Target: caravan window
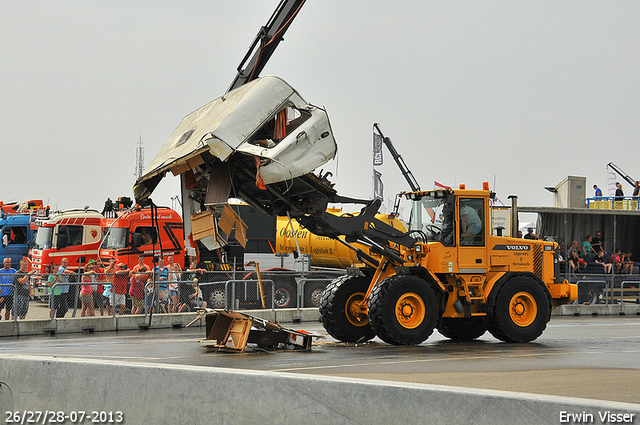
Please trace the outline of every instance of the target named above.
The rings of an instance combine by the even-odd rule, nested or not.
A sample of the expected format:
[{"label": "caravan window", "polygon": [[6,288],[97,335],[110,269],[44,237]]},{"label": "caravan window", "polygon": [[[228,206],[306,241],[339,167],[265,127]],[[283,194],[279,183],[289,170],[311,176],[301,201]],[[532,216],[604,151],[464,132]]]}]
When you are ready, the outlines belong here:
[{"label": "caravan window", "polygon": [[250,143],[259,146],[270,148],[275,147],[280,141],[293,132],[303,123],[311,117],[311,113],[309,111],[298,109],[291,104],[286,106],[277,113],[258,130],[251,139]]}]

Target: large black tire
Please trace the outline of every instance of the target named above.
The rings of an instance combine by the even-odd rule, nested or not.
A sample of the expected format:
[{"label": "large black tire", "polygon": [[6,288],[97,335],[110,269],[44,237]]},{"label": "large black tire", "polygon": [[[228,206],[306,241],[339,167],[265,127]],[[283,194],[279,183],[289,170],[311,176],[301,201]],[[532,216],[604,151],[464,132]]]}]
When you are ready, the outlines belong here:
[{"label": "large black tire", "polygon": [[502,286],[497,294],[495,304],[487,316],[487,324],[489,332],[496,338],[505,342],[530,342],[539,337],[545,329],[550,318],[551,306],[551,300],[545,287],[533,277],[527,276],[519,276],[511,279]]},{"label": "large black tire", "polygon": [[324,291],[319,309],[323,326],[330,336],[342,342],[365,342],[375,337],[375,333],[366,315],[356,314],[354,307],[356,303],[364,299],[370,283],[370,278],[363,276],[346,276],[340,277],[329,283]]},{"label": "large black tire", "polygon": [[369,318],[376,335],[385,342],[396,345],[413,345],[422,343],[431,335],[437,323],[439,315],[438,303],[433,289],[423,280],[415,276],[401,275],[396,275],[387,278],[373,289],[369,305]]},{"label": "large black tire", "polygon": [[485,317],[478,317],[460,318],[441,318],[438,324],[437,328],[440,333],[447,338],[455,340],[459,340],[468,341],[476,339],[483,335],[487,331],[487,326],[485,322]]}]

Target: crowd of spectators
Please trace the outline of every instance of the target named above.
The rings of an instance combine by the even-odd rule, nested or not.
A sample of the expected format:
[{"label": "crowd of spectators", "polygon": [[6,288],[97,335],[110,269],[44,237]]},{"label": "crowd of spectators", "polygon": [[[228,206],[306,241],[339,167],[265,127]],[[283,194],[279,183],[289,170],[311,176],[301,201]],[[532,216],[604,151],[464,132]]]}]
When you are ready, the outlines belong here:
[{"label": "crowd of spectators", "polygon": [[596,231],[595,236],[587,235],[581,245],[577,241],[573,241],[568,249],[566,263],[567,267],[567,271],[573,274],[589,273],[616,274],[630,274],[637,273],[639,265],[631,259],[631,252],[625,251],[624,253],[619,247],[613,252],[606,252],[604,248],[604,242],[600,231]]},{"label": "crowd of spectators", "polygon": [[[62,259],[59,266],[55,265],[45,274],[44,279],[49,288],[49,304],[51,317],[63,318],[72,306],[77,302],[81,317],[94,316],[98,313],[102,316],[115,314],[122,315],[127,312],[127,297],[130,298],[130,314],[142,314],[146,312],[163,313],[174,313],[201,308],[206,308],[207,304],[203,299],[199,286],[199,281],[205,271],[193,263],[185,270],[174,260],[173,256],[168,256],[166,265],[164,257],[158,257],[156,266],[152,268],[145,263],[145,257],[140,255],[137,264],[130,269],[124,264],[111,259],[107,265],[90,260],[80,275],[70,269],[67,257]],[[31,296],[30,278],[34,271],[28,271],[29,263],[26,259],[21,260],[19,270],[13,269],[10,258],[5,258],[0,273],[0,320],[25,319],[28,313]],[[70,284],[70,277],[74,281],[79,278],[79,286],[78,301],[74,298],[77,291],[69,289],[76,286]]]}]

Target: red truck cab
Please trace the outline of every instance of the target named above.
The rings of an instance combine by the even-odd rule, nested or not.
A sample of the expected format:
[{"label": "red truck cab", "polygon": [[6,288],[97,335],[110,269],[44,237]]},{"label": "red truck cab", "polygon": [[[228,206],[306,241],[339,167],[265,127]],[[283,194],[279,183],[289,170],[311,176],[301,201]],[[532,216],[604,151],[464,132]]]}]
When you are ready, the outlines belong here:
[{"label": "red truck cab", "polygon": [[153,256],[174,256],[174,262],[179,263],[184,269],[184,240],[182,219],[176,211],[165,207],[154,208],[155,218],[152,220],[151,208],[144,208],[120,212],[117,218],[106,218],[101,221],[103,232],[103,241],[100,251],[100,260],[105,263],[114,257],[117,263],[125,263],[130,269],[138,263],[138,256],[142,253],[147,264],[151,265]]},{"label": "red truck cab", "polygon": [[69,260],[69,269],[75,271],[91,259],[97,260],[102,233],[101,222],[103,215],[97,211],[85,209],[83,210],[70,210],[49,213],[46,209],[46,215],[37,217],[32,224],[35,234],[30,254],[32,261],[32,268],[39,273],[47,273],[51,266],[59,266],[63,257]]}]

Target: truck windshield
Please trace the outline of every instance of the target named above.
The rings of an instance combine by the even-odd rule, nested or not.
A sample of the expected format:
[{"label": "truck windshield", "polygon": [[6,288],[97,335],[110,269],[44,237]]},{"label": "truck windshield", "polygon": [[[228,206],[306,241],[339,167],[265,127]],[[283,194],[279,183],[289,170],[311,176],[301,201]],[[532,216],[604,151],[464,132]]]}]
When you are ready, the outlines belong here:
[{"label": "truck windshield", "polygon": [[119,249],[123,248],[127,246],[128,228],[124,228],[114,227],[108,233],[102,247],[106,249]]},{"label": "truck windshield", "polygon": [[51,249],[51,244],[53,231],[53,227],[37,227],[33,248],[41,250],[46,249]]},{"label": "truck windshield", "polygon": [[449,245],[453,244],[455,239],[452,234],[454,229],[454,224],[453,220],[454,216],[455,200],[453,196],[448,196],[444,198],[436,198],[425,196],[418,200],[413,200],[412,205],[410,225],[410,229],[422,231],[427,235],[429,241],[439,241]]}]

